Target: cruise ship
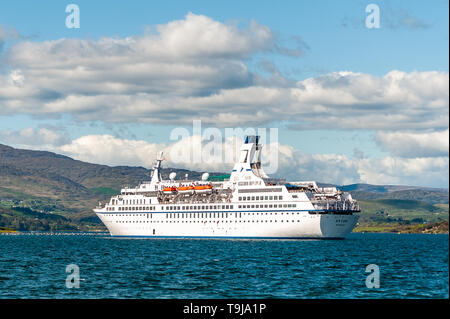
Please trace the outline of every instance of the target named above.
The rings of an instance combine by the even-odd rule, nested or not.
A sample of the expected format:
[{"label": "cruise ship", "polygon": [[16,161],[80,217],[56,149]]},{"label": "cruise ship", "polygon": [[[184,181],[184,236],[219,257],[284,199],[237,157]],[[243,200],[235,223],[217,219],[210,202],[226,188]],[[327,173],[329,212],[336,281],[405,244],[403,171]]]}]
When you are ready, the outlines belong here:
[{"label": "cruise ship", "polygon": [[239,238],[262,239],[343,239],[352,231],[358,221],[360,209],[358,204],[350,194],[333,187],[319,187],[315,181],[288,182],[269,178],[265,173],[261,165],[261,156],[262,144],[259,144],[259,136],[247,136],[244,143],[241,147],[238,161],[234,166],[229,178],[222,181],[210,181],[208,172],[203,174],[200,181],[189,180],[186,175],[182,180],[176,178],[176,172],[169,173],[169,180],[162,180],[161,173],[162,152],[158,153],[151,175],[150,181],[143,182],[136,187],[124,187],[118,195],[112,197],[107,204],[100,203],[94,211],[114,237],[192,238]]}]

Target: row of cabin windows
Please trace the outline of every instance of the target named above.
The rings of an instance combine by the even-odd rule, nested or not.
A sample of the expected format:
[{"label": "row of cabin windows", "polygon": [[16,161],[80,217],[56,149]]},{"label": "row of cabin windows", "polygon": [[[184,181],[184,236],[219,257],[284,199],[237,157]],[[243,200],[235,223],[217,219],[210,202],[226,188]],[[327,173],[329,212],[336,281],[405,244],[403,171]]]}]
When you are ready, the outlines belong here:
[{"label": "row of cabin windows", "polygon": [[[166,210],[203,210],[228,209],[232,209],[235,207],[232,205],[205,205],[207,206],[201,205],[203,206],[168,206],[167,205]],[[155,210],[156,208],[155,206],[139,207],[132,207],[124,206],[126,207],[118,206],[118,210],[120,211],[147,210]],[[115,211],[115,207],[107,207],[107,211]],[[162,205],[161,210],[165,209]]]},{"label": "row of cabin windows", "polygon": [[180,214],[181,216],[181,218],[223,218],[228,217],[229,214],[223,213],[168,213],[167,215],[166,213],[166,218],[180,218]]},{"label": "row of cabin windows", "polygon": [[203,205],[201,206],[168,206],[167,205],[166,210],[206,210],[225,209],[233,209],[234,207],[234,205]]},{"label": "row of cabin windows", "polygon": [[238,185],[241,186],[257,185],[261,185],[261,181],[249,181],[247,182],[238,182]]},{"label": "row of cabin windows", "polygon": [[[292,221],[287,219],[285,220],[244,220],[226,221],[223,222],[227,223],[270,223],[275,222],[273,223],[281,222],[281,223],[285,222],[289,222]],[[115,223],[179,223],[180,221],[140,221],[133,220],[129,221],[115,221]],[[193,220],[195,221],[181,221],[181,224],[182,223],[186,222],[187,223],[202,223],[204,224],[209,222],[210,223],[216,223],[216,221],[197,221]],[[293,223],[296,220],[292,220]],[[297,220],[298,223],[301,220]]]},{"label": "row of cabin windows", "polygon": [[[124,200],[122,201],[122,205],[133,205],[146,204],[150,204],[151,202],[150,198],[148,201],[144,199],[135,199],[131,200],[131,199],[129,200]],[[114,206],[114,201],[116,200],[113,200],[113,204]],[[119,204],[118,202],[117,200],[117,204]]]},{"label": "row of cabin windows", "polygon": [[[174,214],[170,213],[166,214],[166,218],[181,218],[193,218],[219,218],[230,217],[229,214],[225,213],[172,213]],[[242,215],[253,216],[255,215],[255,213],[236,213],[236,217],[242,218]],[[272,213],[256,213],[257,216],[258,215],[272,215]],[[289,213],[284,214],[280,212],[280,215],[288,215]],[[278,213],[274,213],[275,216]],[[294,215],[294,213],[291,214]]]},{"label": "row of cabin windows", "polygon": [[[202,206],[167,206],[166,210],[205,210],[228,209],[233,209],[235,205],[214,205],[208,206],[210,205]],[[238,205],[238,208],[295,208],[297,204],[254,204],[252,205]],[[119,206],[118,209],[120,211],[124,211],[155,210],[156,208],[155,206],[141,207],[123,207]],[[107,211],[115,211],[115,207],[107,207]],[[163,207],[160,208],[163,209]]]},{"label": "row of cabin windows", "polygon": [[[166,218],[183,218],[181,219],[190,218],[227,218],[233,216],[233,213],[165,213]],[[245,213],[238,212],[240,213],[234,213],[236,217],[242,218],[242,216],[262,216],[275,215],[286,216],[290,214],[295,216],[299,212],[271,212]],[[136,217],[136,215],[147,216],[147,218],[153,218],[153,214],[148,214],[106,214],[106,216],[110,216],[125,217],[129,216],[132,217]]]},{"label": "row of cabin windows", "polygon": [[[282,200],[284,196],[242,196],[244,197],[239,197],[239,201],[253,201],[258,200]],[[147,201],[144,199],[135,199],[131,200],[124,200],[122,201],[122,205],[132,205],[147,204]],[[119,201],[114,199],[112,201],[112,205],[119,205]],[[149,199],[148,203],[151,203]],[[188,208],[182,208],[185,209],[190,209]],[[209,208],[204,208],[207,209]],[[216,209],[218,208],[213,208]]]},{"label": "row of cabin windows", "polygon": [[[153,206],[145,207],[123,207],[119,206],[118,209],[120,211],[127,211],[144,210],[154,210],[157,208]],[[112,210],[114,210],[113,208]]]},{"label": "row of cabin windows", "polygon": [[258,205],[260,204],[255,204],[253,205],[239,205],[238,208],[292,208],[296,207],[296,204],[264,204]]},{"label": "row of cabin windows", "polygon": [[151,204],[151,200],[149,198],[148,202],[146,199],[142,199],[124,200],[120,203],[119,202],[117,199],[112,199],[111,202],[112,205],[120,205],[118,204],[125,205],[138,205],[147,204]]},{"label": "row of cabin windows", "polygon": [[[282,200],[284,196],[241,196],[243,197],[239,197],[239,201],[243,201],[268,200]],[[125,205],[146,204],[148,202],[144,199],[135,199],[131,200],[123,200],[123,205]],[[112,205],[120,204],[117,200],[113,199],[112,201]],[[149,202],[150,204],[150,199]]]},{"label": "row of cabin windows", "polygon": [[282,200],[283,198],[283,196],[241,196],[243,197],[239,197],[239,201],[248,201],[268,200]]}]

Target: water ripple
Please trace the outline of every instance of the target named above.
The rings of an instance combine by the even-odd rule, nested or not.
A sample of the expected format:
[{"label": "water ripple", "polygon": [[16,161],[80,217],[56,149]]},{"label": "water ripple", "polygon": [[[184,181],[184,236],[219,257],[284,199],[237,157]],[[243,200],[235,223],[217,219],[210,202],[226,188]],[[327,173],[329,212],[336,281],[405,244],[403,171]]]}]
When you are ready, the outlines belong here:
[{"label": "water ripple", "polygon": [[[72,236],[0,236],[0,298],[449,298],[449,275],[448,235],[352,234],[344,241],[294,240],[136,240],[84,235]],[[368,289],[365,285],[366,274],[365,269],[368,264],[377,264],[380,268],[380,289]],[[66,267],[71,263],[80,267],[80,288],[66,289]]]}]

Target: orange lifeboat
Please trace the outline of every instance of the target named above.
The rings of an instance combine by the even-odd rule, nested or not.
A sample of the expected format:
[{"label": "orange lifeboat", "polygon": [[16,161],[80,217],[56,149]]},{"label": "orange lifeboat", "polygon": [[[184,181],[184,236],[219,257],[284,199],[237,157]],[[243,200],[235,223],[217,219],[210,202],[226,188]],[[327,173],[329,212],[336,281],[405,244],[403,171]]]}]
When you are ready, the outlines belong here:
[{"label": "orange lifeboat", "polygon": [[199,185],[194,187],[196,193],[203,194],[207,193],[211,193],[212,191],[212,186],[210,185]]},{"label": "orange lifeboat", "polygon": [[172,194],[176,193],[177,189],[176,187],[166,187],[163,189],[163,193],[168,194]]},{"label": "orange lifeboat", "polygon": [[194,193],[194,187],[192,186],[181,186],[177,188],[177,191],[180,193],[186,194],[190,194]]}]

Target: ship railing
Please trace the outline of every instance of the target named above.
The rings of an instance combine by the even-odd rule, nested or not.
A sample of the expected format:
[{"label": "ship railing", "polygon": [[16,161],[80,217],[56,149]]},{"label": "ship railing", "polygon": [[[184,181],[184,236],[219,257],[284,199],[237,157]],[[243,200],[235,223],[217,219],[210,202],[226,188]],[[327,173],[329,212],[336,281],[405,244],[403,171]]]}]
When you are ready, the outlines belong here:
[{"label": "ship railing", "polygon": [[305,191],[305,189],[300,188],[298,189],[288,189],[288,192],[291,193],[304,193]]},{"label": "ship railing", "polygon": [[360,207],[358,203],[356,202],[346,201],[326,200],[322,200],[320,201],[313,201],[313,206],[317,209],[328,211],[351,211],[358,212],[360,211]]}]

